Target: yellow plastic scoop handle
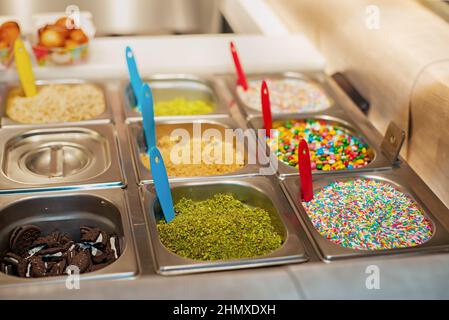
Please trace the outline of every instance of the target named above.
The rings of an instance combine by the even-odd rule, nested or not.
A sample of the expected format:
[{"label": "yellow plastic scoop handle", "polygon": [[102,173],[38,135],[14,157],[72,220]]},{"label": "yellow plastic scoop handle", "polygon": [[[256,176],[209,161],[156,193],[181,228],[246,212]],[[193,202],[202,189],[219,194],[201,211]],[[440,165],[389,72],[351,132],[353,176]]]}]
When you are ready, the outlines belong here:
[{"label": "yellow plastic scoop handle", "polygon": [[26,96],[27,97],[31,97],[37,94],[34,75],[31,62],[30,57],[24,45],[23,41],[19,38],[16,38],[14,45],[14,57],[17,70],[19,78]]}]

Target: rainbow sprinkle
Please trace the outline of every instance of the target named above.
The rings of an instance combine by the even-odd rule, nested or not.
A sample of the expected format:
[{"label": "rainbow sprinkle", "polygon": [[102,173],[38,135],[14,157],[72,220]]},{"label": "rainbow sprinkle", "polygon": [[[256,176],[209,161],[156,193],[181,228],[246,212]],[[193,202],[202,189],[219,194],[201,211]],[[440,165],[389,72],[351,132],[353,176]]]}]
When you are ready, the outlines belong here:
[{"label": "rainbow sprinkle", "polygon": [[312,201],[303,204],[314,226],[320,234],[335,243],[345,247],[361,250],[376,250],[411,247],[417,246],[424,243],[430,239],[433,233],[432,224],[424,215],[412,199],[389,184],[378,180],[370,179],[356,179],[352,180],[333,182],[316,193]]},{"label": "rainbow sprinkle", "polygon": [[[324,110],[331,106],[331,101],[323,90],[318,85],[313,82],[299,79],[265,79],[269,90],[272,113],[297,113],[316,112]],[[260,93],[262,80],[250,80],[248,83],[248,90],[244,91],[240,86],[237,89],[239,96],[246,105],[252,109],[261,111],[261,102]]]}]

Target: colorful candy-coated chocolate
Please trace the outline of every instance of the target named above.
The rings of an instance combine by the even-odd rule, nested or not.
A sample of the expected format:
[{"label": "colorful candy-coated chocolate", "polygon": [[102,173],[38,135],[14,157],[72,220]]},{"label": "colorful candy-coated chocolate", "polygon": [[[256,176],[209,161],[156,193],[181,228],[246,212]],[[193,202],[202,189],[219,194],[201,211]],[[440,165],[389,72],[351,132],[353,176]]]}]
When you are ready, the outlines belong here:
[{"label": "colorful candy-coated chocolate", "polygon": [[301,139],[305,139],[308,144],[310,152],[312,170],[322,170],[326,171],[358,168],[366,166],[372,159],[369,153],[369,146],[360,139],[354,136],[346,129],[326,120],[288,120],[281,123],[274,124],[272,128],[277,129],[271,139],[267,139],[270,147],[280,161],[294,167],[298,167],[298,156],[297,154],[298,144]]}]

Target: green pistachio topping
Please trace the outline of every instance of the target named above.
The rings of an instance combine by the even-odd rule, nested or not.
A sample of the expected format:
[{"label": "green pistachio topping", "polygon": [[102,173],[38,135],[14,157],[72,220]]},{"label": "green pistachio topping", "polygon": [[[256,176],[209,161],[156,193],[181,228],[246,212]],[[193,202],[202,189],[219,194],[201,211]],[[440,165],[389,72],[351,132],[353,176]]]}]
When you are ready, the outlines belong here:
[{"label": "green pistachio topping", "polygon": [[283,242],[283,237],[277,233],[271,221],[269,213],[261,208],[253,208],[246,205],[229,194],[216,194],[213,198],[203,201],[194,201],[190,199],[183,198],[175,204],[175,219],[168,224],[162,220],[157,225],[161,242],[171,251],[181,256],[197,260],[223,260],[256,257],[265,255],[279,248]]}]

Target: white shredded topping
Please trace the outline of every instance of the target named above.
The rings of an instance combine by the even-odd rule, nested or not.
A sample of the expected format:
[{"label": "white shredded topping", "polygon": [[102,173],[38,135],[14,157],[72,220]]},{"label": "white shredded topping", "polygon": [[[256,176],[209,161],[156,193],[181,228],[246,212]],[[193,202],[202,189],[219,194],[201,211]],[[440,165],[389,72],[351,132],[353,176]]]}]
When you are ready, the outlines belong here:
[{"label": "white shredded topping", "polygon": [[44,245],[40,245],[42,246],[38,246],[33,248],[28,251],[28,258],[31,257],[41,250],[46,246]]},{"label": "white shredded topping", "polygon": [[63,122],[69,122],[93,119],[102,114],[106,108],[104,95],[100,88],[91,84],[76,84],[72,85],[62,84],[52,84],[41,87],[35,96],[31,97],[24,97],[22,92],[16,91],[12,91],[9,97],[6,110],[8,117],[20,123],[33,124]]},{"label": "white shredded topping", "polygon": [[110,241],[111,249],[113,250],[115,259],[119,258],[118,257],[117,251],[115,245],[115,237],[110,237]]},{"label": "white shredded topping", "polygon": [[103,239],[101,231],[95,242],[96,243],[102,242]]},{"label": "white shredded topping", "polygon": [[28,278],[30,277],[31,267],[31,263],[29,262],[27,266],[27,271],[25,276]]}]

